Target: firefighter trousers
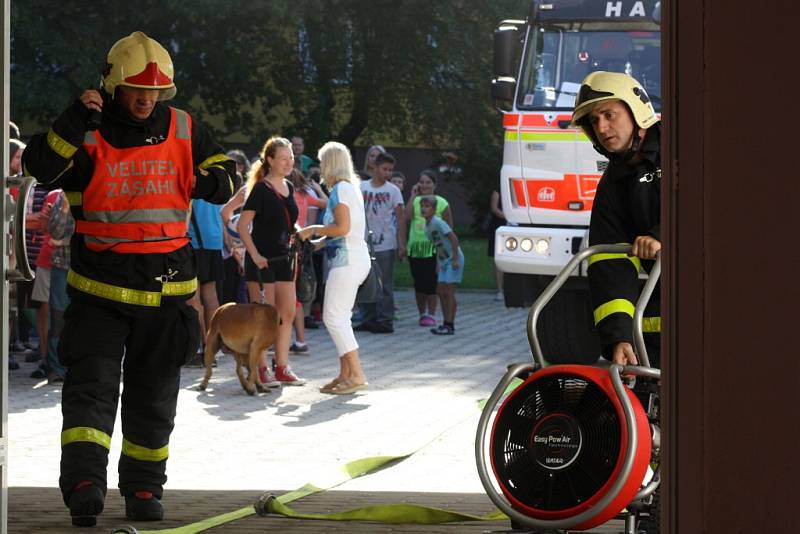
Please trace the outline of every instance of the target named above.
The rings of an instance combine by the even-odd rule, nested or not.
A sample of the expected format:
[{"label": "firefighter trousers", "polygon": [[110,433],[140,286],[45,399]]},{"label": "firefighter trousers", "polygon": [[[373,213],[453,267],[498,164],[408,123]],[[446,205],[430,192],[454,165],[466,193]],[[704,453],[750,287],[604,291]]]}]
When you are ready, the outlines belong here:
[{"label": "firefighter trousers", "polygon": [[67,369],[62,395],[61,473],[59,483],[66,504],[77,483],[89,480],[106,492],[107,486],[106,469],[119,398],[120,376],[123,384],[121,407],[122,448],[118,466],[120,491],[124,496],[139,491],[149,491],[161,499],[166,476],[169,437],[173,429],[180,381],[180,368],[198,349],[200,338],[197,312],[183,302],[176,305],[136,310],[84,301],[74,297],[64,315],[65,323],[59,346],[59,357]]}]

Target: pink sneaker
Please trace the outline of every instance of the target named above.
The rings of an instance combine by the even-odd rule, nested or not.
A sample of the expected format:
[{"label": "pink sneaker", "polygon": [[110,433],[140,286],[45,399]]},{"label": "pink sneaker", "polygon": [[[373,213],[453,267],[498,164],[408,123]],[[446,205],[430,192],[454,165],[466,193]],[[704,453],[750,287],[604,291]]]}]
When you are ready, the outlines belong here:
[{"label": "pink sneaker", "polygon": [[285,366],[277,366],[275,374],[275,378],[283,385],[298,386],[303,386],[307,381],[296,376],[288,365]]},{"label": "pink sneaker", "polygon": [[261,382],[264,387],[271,388],[275,388],[280,387],[281,383],[276,378],[269,367],[259,367],[259,377]]},{"label": "pink sneaker", "polygon": [[437,324],[435,318],[428,314],[425,314],[420,317],[419,321],[419,325],[425,327],[436,326]]}]

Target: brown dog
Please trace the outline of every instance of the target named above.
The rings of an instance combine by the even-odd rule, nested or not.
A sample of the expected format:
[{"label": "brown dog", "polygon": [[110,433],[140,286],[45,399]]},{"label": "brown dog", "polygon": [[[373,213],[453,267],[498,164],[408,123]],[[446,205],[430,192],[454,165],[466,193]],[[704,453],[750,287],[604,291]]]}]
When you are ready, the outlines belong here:
[{"label": "brown dog", "polygon": [[[249,395],[254,395],[257,389],[264,392],[264,388],[259,378],[258,371],[258,356],[275,342],[280,321],[276,308],[268,304],[252,303],[246,304],[226,303],[219,307],[214,314],[207,332],[204,359],[206,373],[198,389],[205,390],[212,374],[212,364],[215,355],[223,344],[231,350],[236,360],[236,372],[242,386]],[[246,365],[248,369],[248,376],[245,380],[242,367]]]}]

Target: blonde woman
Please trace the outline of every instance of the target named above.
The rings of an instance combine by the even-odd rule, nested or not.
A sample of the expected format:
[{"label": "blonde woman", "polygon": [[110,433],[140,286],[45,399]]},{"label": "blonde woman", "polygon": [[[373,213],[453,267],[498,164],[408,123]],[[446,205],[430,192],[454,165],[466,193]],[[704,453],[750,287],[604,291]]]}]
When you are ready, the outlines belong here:
[{"label": "blonde woman", "polygon": [[247,196],[236,228],[246,249],[245,264],[245,274],[250,302],[260,302],[263,296],[266,302],[275,306],[282,320],[275,345],[275,371],[274,376],[267,360],[266,354],[261,355],[259,365],[259,377],[263,386],[272,387],[283,385],[302,385],[306,382],[294,374],[287,363],[296,303],[295,274],[292,264],[289,260],[290,242],[298,215],[298,209],[293,196],[293,185],[285,178],[293,170],[294,158],[290,142],[286,138],[272,137],[265,144],[258,160],[251,169],[246,186]]},{"label": "blonde woman", "polygon": [[370,178],[374,176],[377,167],[376,163],[376,159],[379,154],[385,154],[386,150],[383,146],[379,145],[373,145],[366,152],[364,161],[363,172],[367,174]]},{"label": "blonde woman", "polygon": [[321,388],[320,392],[340,395],[351,394],[367,386],[367,380],[361,365],[357,344],[351,324],[351,315],[359,285],[364,281],[370,269],[370,259],[365,239],[365,212],[359,181],[355,174],[349,149],[340,143],[328,142],[319,151],[321,175],[330,191],[328,202],[322,224],[308,226],[297,233],[301,239],[321,237],[324,241],[329,268],[324,297],[323,321],[339,353],[340,369],[338,376]]}]

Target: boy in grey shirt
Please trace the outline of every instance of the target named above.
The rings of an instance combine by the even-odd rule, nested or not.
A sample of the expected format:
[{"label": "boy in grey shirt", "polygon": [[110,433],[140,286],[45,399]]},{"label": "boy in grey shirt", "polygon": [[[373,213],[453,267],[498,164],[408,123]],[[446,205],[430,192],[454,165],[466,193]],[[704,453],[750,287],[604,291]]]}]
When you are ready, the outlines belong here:
[{"label": "boy in grey shirt", "polygon": [[374,333],[393,333],[394,302],[393,295],[393,278],[395,255],[401,261],[406,257],[406,227],[402,192],[390,181],[396,160],[391,154],[383,153],[376,157],[376,170],[372,179],[361,183],[361,190],[364,196],[367,227],[372,233],[372,242],[376,258],[382,270],[383,293],[380,301],[374,304],[362,304],[363,321],[354,329],[358,331],[368,331]]}]

